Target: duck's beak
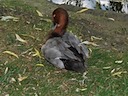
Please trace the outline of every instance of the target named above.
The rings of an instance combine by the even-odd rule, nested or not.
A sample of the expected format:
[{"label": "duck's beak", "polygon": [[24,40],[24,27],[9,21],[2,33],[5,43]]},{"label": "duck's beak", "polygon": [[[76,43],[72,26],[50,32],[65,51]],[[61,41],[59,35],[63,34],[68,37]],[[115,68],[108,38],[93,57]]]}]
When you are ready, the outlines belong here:
[{"label": "duck's beak", "polygon": [[53,29],[51,30],[55,30],[57,26],[57,24],[52,24],[51,28]]},{"label": "duck's beak", "polygon": [[58,27],[60,27],[60,24],[56,24],[58,23],[52,25],[52,30],[54,30]]}]

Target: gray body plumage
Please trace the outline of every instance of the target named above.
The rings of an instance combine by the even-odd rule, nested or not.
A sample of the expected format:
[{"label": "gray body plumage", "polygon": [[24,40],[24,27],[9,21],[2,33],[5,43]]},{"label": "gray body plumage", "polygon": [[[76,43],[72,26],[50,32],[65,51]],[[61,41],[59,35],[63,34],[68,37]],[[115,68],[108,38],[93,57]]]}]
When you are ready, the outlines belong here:
[{"label": "gray body plumage", "polygon": [[[65,68],[69,69],[71,68],[67,68],[68,64],[72,67],[74,67],[70,69],[74,71],[78,71],[78,72],[82,70],[82,71],[84,70],[86,65],[85,64],[84,62],[86,62],[85,59],[89,57],[89,52],[86,46],[81,43],[81,42],[76,36],[71,33],[66,32],[62,37],[56,37],[48,39],[44,45],[42,46],[41,50],[43,54],[47,61],[48,61],[55,66],[61,69]],[[79,67],[78,69],[76,68]]]}]

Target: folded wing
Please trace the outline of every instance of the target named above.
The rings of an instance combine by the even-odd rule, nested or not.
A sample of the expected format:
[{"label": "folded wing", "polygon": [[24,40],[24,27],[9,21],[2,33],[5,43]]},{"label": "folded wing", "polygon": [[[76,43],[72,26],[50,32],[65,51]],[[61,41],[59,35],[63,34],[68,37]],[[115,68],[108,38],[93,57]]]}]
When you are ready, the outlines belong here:
[{"label": "folded wing", "polygon": [[85,58],[87,58],[88,54],[88,50],[85,45],[82,45],[79,39],[72,34],[70,33],[66,33],[62,36],[64,37],[55,37],[48,40],[47,41],[42,47],[42,51],[46,59],[55,66],[61,69],[64,68],[78,72],[84,72],[85,70]]}]

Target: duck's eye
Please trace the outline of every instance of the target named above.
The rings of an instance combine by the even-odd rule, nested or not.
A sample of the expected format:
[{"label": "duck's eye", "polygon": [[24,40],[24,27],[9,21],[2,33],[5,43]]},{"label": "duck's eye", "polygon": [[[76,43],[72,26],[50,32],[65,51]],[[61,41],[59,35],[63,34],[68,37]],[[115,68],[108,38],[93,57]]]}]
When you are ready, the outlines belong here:
[{"label": "duck's eye", "polygon": [[54,13],[53,17],[55,18],[56,15]]},{"label": "duck's eye", "polygon": [[57,24],[57,27],[60,27],[60,24]]}]

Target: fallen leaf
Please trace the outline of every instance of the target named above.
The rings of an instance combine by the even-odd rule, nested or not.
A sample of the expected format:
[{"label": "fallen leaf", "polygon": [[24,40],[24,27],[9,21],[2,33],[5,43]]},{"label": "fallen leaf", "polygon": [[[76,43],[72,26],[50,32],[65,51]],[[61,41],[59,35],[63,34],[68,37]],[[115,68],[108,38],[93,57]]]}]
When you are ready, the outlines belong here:
[{"label": "fallen leaf", "polygon": [[11,16],[2,16],[1,21],[10,21],[8,20],[18,21],[19,19],[19,18]]},{"label": "fallen leaf", "polygon": [[21,53],[21,55],[23,55],[31,51],[32,51],[33,48],[31,48]]},{"label": "fallen leaf", "polygon": [[6,61],[5,60],[4,65],[7,65],[8,63],[8,61]]},{"label": "fallen leaf", "polygon": [[111,72],[112,73],[114,73],[116,69],[112,69]]},{"label": "fallen leaf", "polygon": [[96,46],[94,47],[100,46],[92,42],[87,41],[83,41],[85,42],[82,42],[82,44],[91,45]]},{"label": "fallen leaf", "polygon": [[127,71],[123,71],[122,73],[127,73]]},{"label": "fallen leaf", "polygon": [[23,43],[27,43],[27,41],[23,39],[17,34],[15,34],[16,38],[16,40],[17,40]]},{"label": "fallen leaf", "polygon": [[82,13],[88,10],[89,9],[85,8],[81,10],[76,12],[77,13]]},{"label": "fallen leaf", "polygon": [[20,74],[18,80],[20,82],[28,78],[28,76],[23,76],[23,78]]},{"label": "fallen leaf", "polygon": [[110,66],[106,67],[103,67],[104,70],[110,69],[112,67]]},{"label": "fallen leaf", "polygon": [[43,17],[42,13],[40,11],[36,10],[36,11],[38,15],[38,16]]},{"label": "fallen leaf", "polygon": [[117,64],[119,64],[123,63],[123,60],[119,60],[114,62]]},{"label": "fallen leaf", "polygon": [[29,37],[33,39],[35,39],[35,37],[31,35],[27,34],[21,34],[22,36]]},{"label": "fallen leaf", "polygon": [[35,66],[44,67],[44,65],[42,64],[35,64],[37,65]]},{"label": "fallen leaf", "polygon": [[4,72],[4,74],[7,74],[9,68],[7,66]]},{"label": "fallen leaf", "polygon": [[90,53],[91,54],[92,54],[92,50],[93,49],[89,48],[88,49]]},{"label": "fallen leaf", "polygon": [[69,79],[72,81],[78,81],[76,80],[78,79],[74,78]]},{"label": "fallen leaf", "polygon": [[118,49],[114,47],[112,47],[113,50],[118,51]]},{"label": "fallen leaf", "polygon": [[5,94],[4,96],[11,96],[9,94]]},{"label": "fallen leaf", "polygon": [[38,27],[34,28],[35,30],[42,31],[42,29],[40,28],[36,28]]},{"label": "fallen leaf", "polygon": [[27,25],[28,24],[32,23],[30,21],[26,21]]},{"label": "fallen leaf", "polygon": [[109,20],[114,21],[116,20],[113,18],[108,18]]},{"label": "fallen leaf", "polygon": [[5,53],[13,56],[17,58],[19,58],[18,55],[10,51],[5,51],[2,53]]},{"label": "fallen leaf", "polygon": [[[34,96],[39,96],[38,93],[34,93]],[[36,89],[35,88],[35,90],[36,90]]]},{"label": "fallen leaf", "polygon": [[84,91],[88,89],[86,88],[81,88],[83,89],[77,88],[76,87],[76,92]]},{"label": "fallen leaf", "polygon": [[35,53],[31,56],[39,56],[37,57],[41,58],[40,52],[36,49],[34,47]]},{"label": "fallen leaf", "polygon": [[122,73],[122,71],[120,72],[116,72],[111,75],[114,76],[119,76],[119,78]]},{"label": "fallen leaf", "polygon": [[91,36],[91,41],[94,41],[94,39],[98,40],[102,40],[102,38],[101,37]]},{"label": "fallen leaf", "polygon": [[112,76],[116,76],[121,77],[121,74],[127,73],[127,71],[118,71],[120,72],[116,72],[112,74]]},{"label": "fallen leaf", "polygon": [[89,78],[87,76],[87,74],[88,72],[84,72],[82,77],[85,79]]},{"label": "fallen leaf", "polygon": [[12,83],[16,82],[16,79],[15,78],[11,78],[10,83]]}]

